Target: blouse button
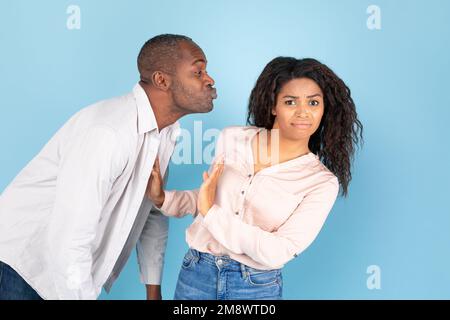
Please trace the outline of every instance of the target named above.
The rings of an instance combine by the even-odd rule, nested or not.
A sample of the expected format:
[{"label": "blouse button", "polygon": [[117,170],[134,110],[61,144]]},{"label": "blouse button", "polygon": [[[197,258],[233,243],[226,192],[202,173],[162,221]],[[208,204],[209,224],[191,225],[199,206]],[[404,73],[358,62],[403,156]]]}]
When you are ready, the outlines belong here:
[{"label": "blouse button", "polygon": [[236,215],[240,214],[238,213],[240,212],[235,212]]},{"label": "blouse button", "polygon": [[241,191],[241,194],[244,194],[244,191]]}]

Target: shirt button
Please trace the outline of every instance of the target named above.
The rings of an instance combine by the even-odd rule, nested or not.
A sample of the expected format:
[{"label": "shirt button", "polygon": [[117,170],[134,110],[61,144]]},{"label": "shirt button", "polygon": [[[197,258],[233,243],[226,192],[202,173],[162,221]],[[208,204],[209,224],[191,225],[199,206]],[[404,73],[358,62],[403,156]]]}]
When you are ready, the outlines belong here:
[{"label": "shirt button", "polygon": [[241,194],[244,194],[244,191],[241,191]]},{"label": "shirt button", "polygon": [[249,179],[252,175],[250,174],[248,174]]},{"label": "shirt button", "polygon": [[236,215],[239,215],[239,212],[235,212]]}]

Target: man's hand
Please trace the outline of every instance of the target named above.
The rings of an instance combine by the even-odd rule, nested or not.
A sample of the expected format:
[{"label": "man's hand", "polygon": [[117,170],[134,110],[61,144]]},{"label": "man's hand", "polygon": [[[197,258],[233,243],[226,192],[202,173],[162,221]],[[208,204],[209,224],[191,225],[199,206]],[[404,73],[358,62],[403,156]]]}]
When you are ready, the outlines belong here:
[{"label": "man's hand", "polygon": [[147,296],[147,300],[162,300],[161,291],[161,286],[159,285],[146,285]]},{"label": "man's hand", "polygon": [[163,179],[160,172],[159,160],[157,156],[148,182],[146,193],[147,197],[159,208],[163,205],[165,197],[163,186]]},{"label": "man's hand", "polygon": [[198,196],[198,200],[197,205],[199,213],[205,216],[209,210],[214,204],[216,191],[218,180],[222,173],[224,168],[224,162],[223,158],[219,159],[214,166],[212,173],[209,176],[207,172],[203,172],[203,183],[200,188]]}]

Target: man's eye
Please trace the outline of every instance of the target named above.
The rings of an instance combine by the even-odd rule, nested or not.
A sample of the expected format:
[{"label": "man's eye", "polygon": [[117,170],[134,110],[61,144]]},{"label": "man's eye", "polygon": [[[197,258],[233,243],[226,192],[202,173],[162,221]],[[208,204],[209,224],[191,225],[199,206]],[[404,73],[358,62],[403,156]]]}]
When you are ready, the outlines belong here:
[{"label": "man's eye", "polygon": [[286,100],[285,103],[287,105],[295,105],[295,100]]},{"label": "man's eye", "polygon": [[308,103],[312,106],[318,106],[319,105],[319,101],[315,100],[312,100]]},{"label": "man's eye", "polygon": [[202,70],[200,70],[194,73],[198,76],[201,76],[202,72]]}]

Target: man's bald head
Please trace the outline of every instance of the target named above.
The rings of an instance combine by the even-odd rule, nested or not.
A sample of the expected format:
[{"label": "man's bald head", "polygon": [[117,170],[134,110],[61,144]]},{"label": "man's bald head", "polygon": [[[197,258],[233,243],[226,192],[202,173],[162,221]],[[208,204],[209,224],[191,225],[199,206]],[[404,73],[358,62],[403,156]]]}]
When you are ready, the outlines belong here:
[{"label": "man's bald head", "polygon": [[152,76],[154,72],[159,71],[175,74],[177,62],[181,59],[180,44],[182,42],[188,42],[196,45],[192,40],[192,39],[186,36],[173,34],[163,34],[154,37],[147,41],[142,47],[138,56],[137,63],[141,81],[149,84],[152,83]]}]

